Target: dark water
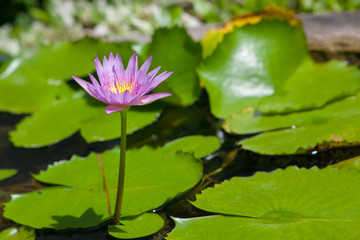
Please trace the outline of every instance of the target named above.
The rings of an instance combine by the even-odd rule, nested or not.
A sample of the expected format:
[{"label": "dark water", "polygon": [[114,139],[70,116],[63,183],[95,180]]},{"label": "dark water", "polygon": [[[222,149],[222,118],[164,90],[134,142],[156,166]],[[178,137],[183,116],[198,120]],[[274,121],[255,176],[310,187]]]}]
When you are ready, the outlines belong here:
[{"label": "dark water", "polygon": [[[193,105],[187,108],[173,107],[167,107],[157,122],[133,134],[128,137],[128,148],[140,147],[145,144],[153,146],[160,146],[171,140],[184,136],[197,134],[218,136],[222,143],[222,148],[204,159],[205,174],[213,172],[223,165],[224,169],[211,177],[208,183],[210,187],[213,183],[217,183],[235,176],[249,176],[258,171],[271,171],[277,168],[285,168],[291,165],[309,168],[314,166],[323,167],[360,154],[360,147],[343,148],[324,151],[311,155],[273,156],[264,156],[243,150],[235,144],[245,136],[228,135],[221,128],[221,122],[210,114],[208,98],[204,91],[199,100]],[[0,200],[4,201],[8,200],[11,193],[22,193],[41,188],[41,184],[33,180],[30,173],[37,173],[41,170],[46,169],[47,165],[59,160],[68,159],[73,155],[87,156],[91,151],[100,152],[112,148],[119,143],[119,139],[100,143],[87,144],[78,133],[52,146],[36,149],[15,148],[8,140],[8,134],[24,116],[14,115],[7,113],[0,113],[0,168],[18,168],[18,174],[11,178],[0,182]],[[194,208],[186,199],[194,199],[194,195],[202,188],[200,186],[180,199],[176,199],[156,210],[166,221],[165,227],[154,236],[145,239],[162,239],[175,225],[169,216],[180,217],[190,217],[201,216],[210,214]],[[59,231],[49,230],[37,230],[37,240],[59,240],[114,239],[106,234],[106,222],[103,226],[99,226],[92,229]],[[0,218],[0,230],[15,224],[10,221]]]}]

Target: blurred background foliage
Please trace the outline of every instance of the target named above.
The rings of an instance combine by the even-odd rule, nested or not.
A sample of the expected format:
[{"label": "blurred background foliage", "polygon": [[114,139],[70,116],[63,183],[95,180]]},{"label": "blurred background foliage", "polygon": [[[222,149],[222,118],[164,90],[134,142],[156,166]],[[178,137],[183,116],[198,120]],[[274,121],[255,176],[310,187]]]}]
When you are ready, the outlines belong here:
[{"label": "blurred background foliage", "polygon": [[298,13],[320,13],[332,11],[343,11],[360,9],[360,0],[212,0],[152,0],[139,0],[135,1],[127,0],[45,0],[6,0],[1,2],[0,27],[0,63],[9,57],[35,50],[41,45],[60,41],[77,40],[85,36],[102,37],[108,37],[124,35],[134,33],[153,33],[155,28],[177,25],[183,26],[187,28],[198,27],[205,23],[221,22],[229,20],[236,14],[241,14],[262,9],[266,6],[273,5],[292,9]]}]

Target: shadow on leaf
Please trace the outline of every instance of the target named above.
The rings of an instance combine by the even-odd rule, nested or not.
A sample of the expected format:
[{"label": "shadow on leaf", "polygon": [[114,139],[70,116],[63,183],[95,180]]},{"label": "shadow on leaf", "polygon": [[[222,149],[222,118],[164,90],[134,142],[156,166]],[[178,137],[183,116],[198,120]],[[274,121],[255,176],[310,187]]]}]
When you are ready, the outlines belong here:
[{"label": "shadow on leaf", "polygon": [[76,217],[71,215],[59,216],[52,216],[52,217],[57,223],[52,224],[51,226],[52,226],[56,229],[77,228],[86,228],[98,225],[99,224],[104,221],[103,216],[104,215],[97,215],[93,209],[94,208],[88,208],[80,217]]}]

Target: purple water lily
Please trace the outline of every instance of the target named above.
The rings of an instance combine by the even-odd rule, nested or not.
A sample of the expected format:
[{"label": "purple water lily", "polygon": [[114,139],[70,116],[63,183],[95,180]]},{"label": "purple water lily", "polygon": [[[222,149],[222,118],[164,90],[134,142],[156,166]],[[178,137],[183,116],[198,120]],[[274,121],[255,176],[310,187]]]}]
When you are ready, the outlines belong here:
[{"label": "purple water lily", "polygon": [[160,66],[156,68],[147,74],[149,68],[151,63],[152,57],[148,58],[139,70],[137,56],[135,53],[130,59],[125,71],[120,55],[118,53],[114,58],[114,56],[111,52],[108,59],[104,56],[102,66],[97,56],[95,59],[95,66],[98,77],[100,81],[100,84],[93,75],[89,74],[92,84],[82,79],[72,75],[75,81],[89,93],[93,97],[105,103],[109,104],[105,109],[107,114],[120,111],[132,105],[143,105],[171,95],[171,93],[158,93],[146,95],[158,85],[170,76],[174,72],[163,72],[155,77],[160,69]]}]

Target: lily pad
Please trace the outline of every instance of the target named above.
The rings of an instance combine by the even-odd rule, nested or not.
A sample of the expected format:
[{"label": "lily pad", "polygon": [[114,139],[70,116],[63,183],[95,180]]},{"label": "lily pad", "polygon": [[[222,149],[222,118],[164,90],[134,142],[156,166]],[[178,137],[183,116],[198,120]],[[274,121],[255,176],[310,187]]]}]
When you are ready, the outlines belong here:
[{"label": "lily pad", "polygon": [[199,64],[201,60],[201,47],[200,43],[196,42],[189,36],[184,28],[176,28],[166,29],[165,28],[156,30],[153,36],[152,41],[147,47],[147,56],[153,55],[152,66],[162,66],[162,69],[168,71],[175,71],[165,82],[163,82],[154,90],[158,92],[170,92],[174,94],[173,96],[163,100],[174,104],[189,105],[195,101],[196,101],[200,94],[201,88],[196,73],[196,68]]},{"label": "lily pad", "polygon": [[242,178],[233,178],[218,185],[204,190],[193,204],[200,209],[223,215],[217,215],[199,218],[185,219],[176,218],[176,227],[168,236],[167,240],[184,239],[274,239],[343,239],[345,235],[347,239],[358,239],[360,235],[360,202],[359,193],[360,175],[358,171],[347,169],[341,170],[329,167],[321,170],[314,168],[309,170],[292,167],[285,170],[278,170],[272,173],[257,173],[254,177]]},{"label": "lily pad", "polygon": [[35,230],[31,228],[23,226],[19,227],[13,227],[7,228],[0,233],[0,239],[5,240],[35,240],[36,235],[35,234]]},{"label": "lily pad", "polygon": [[218,138],[213,136],[209,136],[193,135],[194,136],[189,136],[181,138],[175,140],[170,142],[164,146],[164,150],[166,151],[175,152],[177,151],[194,153],[195,158],[201,158],[206,156],[219,149],[221,144],[219,139]]},{"label": "lily pad", "polygon": [[[90,98],[83,98],[81,92],[76,94],[71,98],[64,99],[49,106],[27,117],[17,125],[15,130],[10,132],[10,139],[16,147],[25,147],[30,148],[41,147],[54,144],[74,134],[80,130],[81,134],[88,143],[114,139],[120,137],[120,128],[121,124],[119,115],[115,114],[109,115],[105,113],[105,105],[97,102]],[[153,108],[150,106],[143,106],[137,108],[135,107],[129,111],[127,131],[130,134],[150,124],[156,120],[161,110],[160,108]]]},{"label": "lily pad", "polygon": [[[106,115],[105,112],[104,107],[99,107],[97,112],[89,123],[85,125],[81,126],[81,134],[88,143],[110,140],[120,137],[121,131],[121,127],[120,114],[114,114]],[[160,108],[154,108],[150,106],[142,106],[140,107],[132,107],[127,116],[127,134],[130,134],[154,122],[158,117],[163,110]]]},{"label": "lily pad", "polygon": [[360,145],[360,130],[358,123],[360,120],[360,116],[354,116],[346,118],[340,118],[317,124],[311,124],[299,127],[270,132],[263,133],[251,138],[243,140],[240,143],[244,149],[250,150],[258,153],[270,155],[289,154],[298,154],[311,153],[312,151],[326,149],[336,147],[342,147]]},{"label": "lily pad", "polygon": [[3,180],[9,178],[13,176],[17,173],[17,170],[15,169],[0,169],[0,180]]},{"label": "lily pad", "polygon": [[297,26],[291,26],[285,21],[273,20],[275,21],[263,20],[255,25],[247,25],[241,28],[235,27],[231,33],[225,35],[223,40],[218,46],[210,57],[206,58],[202,66],[198,67],[198,73],[209,95],[210,100],[211,112],[216,116],[220,118],[224,118],[241,111],[245,107],[254,105],[260,98],[271,95],[283,85],[304,60],[309,58],[304,34],[301,28]]},{"label": "lily pad", "polygon": [[18,147],[41,147],[56,143],[72,135],[78,131],[81,125],[91,120],[91,119],[97,112],[95,107],[91,107],[81,95],[72,98],[57,102],[32,115],[27,117],[17,125],[15,130],[10,132],[10,138],[14,145]]},{"label": "lily pad", "polygon": [[332,147],[358,145],[360,140],[359,129],[357,124],[360,100],[359,94],[354,97],[349,97],[339,101],[329,104],[323,108],[314,110],[282,115],[263,115],[250,108],[242,113],[233,115],[233,117],[226,120],[224,127],[227,131],[239,134],[248,134],[269,131],[244,140],[240,142],[244,148],[264,154],[283,154],[306,153],[319,149],[323,149]]},{"label": "lily pad", "polygon": [[64,95],[62,85],[63,80],[71,79],[71,74],[79,76],[86,74],[95,70],[93,61],[96,56],[108,55],[110,51],[115,51],[119,52],[126,57],[130,57],[132,51],[130,47],[130,43],[104,43],[99,40],[87,38],[76,42],[65,42],[47,46],[30,55],[22,56],[11,60],[3,65],[0,70],[0,111],[7,111],[15,113],[30,113],[38,110],[52,103],[52,101]]},{"label": "lily pad", "polygon": [[[108,207],[100,170],[98,157],[94,153],[85,158],[74,157],[69,161],[62,161],[50,166],[45,172],[35,175],[36,179],[48,184],[55,184],[60,186],[47,188],[26,194],[12,196],[12,200],[5,205],[4,216],[18,223],[36,228],[53,228],[57,229],[74,228],[85,228],[96,225],[109,219]],[[169,200],[187,191],[195,185],[202,177],[202,163],[189,154],[165,152],[162,148],[154,149],[146,146],[139,149],[128,150],[127,155],[124,197],[122,217],[136,216],[147,211],[158,208]],[[105,175],[110,198],[111,209],[113,210],[116,195],[119,157],[119,148],[104,152],[101,156],[103,162]],[[39,204],[43,207],[38,208]]]},{"label": "lily pad", "polygon": [[303,63],[291,77],[286,82],[280,91],[270,96],[264,98],[260,100],[257,109],[264,114],[284,113],[288,113],[300,110],[308,110],[316,108],[320,108],[332,101],[356,94],[360,88],[360,72],[355,65],[347,67],[345,62],[336,61],[332,61],[328,63],[321,64],[312,62],[312,60],[308,60]]},{"label": "lily pad", "polygon": [[135,217],[123,218],[121,221],[122,225],[112,225],[108,226],[108,233],[112,236],[117,238],[126,239],[132,239],[136,238],[149,236],[154,234],[160,230],[164,226],[164,221],[162,217],[157,214],[153,213],[145,213]]}]

